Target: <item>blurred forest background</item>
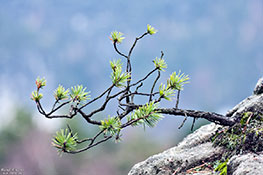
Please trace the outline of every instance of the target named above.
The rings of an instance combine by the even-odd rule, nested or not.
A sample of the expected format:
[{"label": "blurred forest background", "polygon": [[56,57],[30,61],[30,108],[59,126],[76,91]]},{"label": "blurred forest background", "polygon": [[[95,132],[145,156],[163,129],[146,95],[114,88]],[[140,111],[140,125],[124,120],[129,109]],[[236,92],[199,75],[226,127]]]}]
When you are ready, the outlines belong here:
[{"label": "blurred forest background", "polygon": [[[167,115],[154,129],[130,128],[124,132],[122,142],[117,144],[112,141],[94,148],[83,154],[58,156],[55,149],[51,145],[51,139],[57,129],[66,127],[68,122],[81,138],[95,131],[79,118],[72,120],[49,120],[40,115],[36,110],[34,102],[30,100],[31,93],[35,88],[35,80],[38,76],[47,78],[47,85],[43,91],[44,95],[43,102],[45,107],[50,108],[50,104],[54,102],[53,91],[60,84],[68,88],[74,85],[83,84],[91,93],[93,98],[110,85],[110,71],[109,60],[120,58],[114,51],[109,37],[111,32],[115,30],[124,33],[126,38],[119,47],[123,52],[127,52],[135,38],[145,32],[148,23],[159,31],[156,35],[148,36],[139,42],[135,49],[132,59],[134,74],[134,79],[139,78],[153,68],[152,60],[163,50],[168,67],[160,82],[164,82],[171,72],[181,70],[190,76],[192,82],[186,85],[181,97],[180,106],[182,108],[212,111],[224,114],[229,109],[246,97],[250,95],[259,77],[263,75],[263,0],[222,0],[206,1],[202,0],[174,1],[170,0],[154,1],[147,0],[143,1],[103,0],[99,1],[83,0],[0,0],[0,168],[18,168],[23,169],[25,175],[102,175],[125,175],[133,165],[151,155],[162,151],[175,145],[189,133],[192,120],[190,118],[182,129],[177,129],[184,118]],[[107,109],[100,117],[108,116],[115,109]],[[194,129],[207,122],[200,119]],[[172,103],[163,103],[168,107],[175,105]]]}]

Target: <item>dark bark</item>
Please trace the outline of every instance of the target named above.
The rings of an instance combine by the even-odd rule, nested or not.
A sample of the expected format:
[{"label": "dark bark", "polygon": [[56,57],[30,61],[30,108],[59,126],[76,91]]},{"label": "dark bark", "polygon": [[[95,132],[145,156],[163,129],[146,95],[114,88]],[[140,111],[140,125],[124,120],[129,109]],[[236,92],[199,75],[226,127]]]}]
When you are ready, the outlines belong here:
[{"label": "dark bark", "polygon": [[234,118],[227,117],[223,115],[212,112],[208,112],[193,110],[187,110],[172,108],[159,108],[161,109],[157,109],[157,110],[159,113],[172,115],[187,116],[196,118],[200,118],[207,119],[207,120],[215,123],[218,124],[226,126],[231,126],[235,124],[236,122]]}]

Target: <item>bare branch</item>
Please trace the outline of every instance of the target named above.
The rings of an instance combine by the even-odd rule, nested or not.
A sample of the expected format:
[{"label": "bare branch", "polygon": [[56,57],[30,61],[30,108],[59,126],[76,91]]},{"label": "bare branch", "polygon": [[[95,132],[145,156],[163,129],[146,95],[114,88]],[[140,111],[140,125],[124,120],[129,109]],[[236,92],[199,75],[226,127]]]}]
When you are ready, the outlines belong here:
[{"label": "bare branch", "polygon": [[88,105],[89,105],[97,100],[101,98],[109,91],[111,91],[114,86],[114,84],[111,85],[111,86],[100,95],[87,103],[81,107],[79,108],[82,109]]},{"label": "bare branch", "polygon": [[67,104],[68,104],[72,101],[69,101],[65,102],[60,105],[54,109],[53,109],[46,115],[51,115],[59,109],[66,105]]},{"label": "bare branch", "polygon": [[69,119],[73,118],[76,114],[76,113],[71,114],[73,115],[49,115],[51,116],[46,115],[45,117],[50,119],[57,118],[69,118]]},{"label": "bare branch", "polygon": [[181,129],[185,123],[188,117],[185,113],[185,117],[182,123],[178,128],[179,129]]},{"label": "bare branch", "polygon": [[[131,60],[130,62],[131,58],[131,55],[133,51],[134,47],[135,48],[137,41],[141,39],[149,33],[147,32],[141,35],[141,36],[136,38],[132,46],[129,51],[127,58],[127,60],[126,73],[129,73],[130,75],[130,77],[127,82],[127,89],[126,93],[127,95],[130,89],[130,84],[132,75],[132,71]],[[126,97],[126,103],[129,103],[130,102],[130,98],[128,97]]]},{"label": "bare branch", "polygon": [[75,151],[66,151],[67,153],[74,154],[78,153],[83,152],[95,146],[97,146],[97,145],[102,143],[105,142],[113,137],[114,136],[107,136],[103,139],[95,143],[94,143],[98,136],[99,137],[104,131],[105,130],[100,130],[102,131],[98,132],[98,134],[94,136],[91,140],[90,144],[86,147]]},{"label": "bare branch", "polygon": [[160,76],[160,70],[158,70],[158,74],[155,80],[151,89],[150,95],[151,93],[149,100],[149,102],[152,101],[153,91],[158,80],[159,80]]},{"label": "bare branch", "polygon": [[140,83],[147,79],[148,77],[156,71],[159,69],[156,68],[154,69],[148,73],[145,77],[139,80],[135,83],[131,84],[130,87],[135,86]]},{"label": "bare branch", "polygon": [[128,56],[120,52],[117,47],[117,42],[115,42],[113,43],[115,51],[120,55],[128,59]]},{"label": "bare branch", "polygon": [[41,105],[40,101],[36,101],[38,111],[43,115],[47,115],[46,114]]},{"label": "bare branch", "polygon": [[180,90],[178,90],[177,95],[176,103],[175,108],[178,109],[179,104]]},{"label": "bare branch", "polygon": [[[81,140],[75,139],[75,141],[79,144],[89,141],[92,141],[92,139],[90,138],[86,138]],[[73,133],[68,123],[67,126],[71,135],[71,137],[73,137]]]},{"label": "bare branch", "polygon": [[141,39],[148,34],[147,32],[141,35],[141,36],[136,38],[129,52],[128,57],[130,58],[131,55],[135,46],[136,46],[137,41]]},{"label": "bare branch", "polygon": [[52,108],[51,111],[53,111],[56,105],[59,101],[60,100],[56,100],[55,103],[54,103]]},{"label": "bare branch", "polygon": [[165,109],[166,108],[160,108],[155,110],[159,112],[159,113],[172,115],[177,115],[182,116],[186,115],[190,117],[199,118],[207,119],[209,121],[222,125],[227,126],[231,126],[235,124],[236,122],[234,118],[227,117],[223,115],[212,112],[208,112],[193,110],[185,110],[173,108],[169,108]]},{"label": "bare branch", "polygon": [[80,108],[78,111],[82,116],[85,120],[86,119],[87,122],[91,124],[97,125],[101,125],[101,122],[96,121],[92,120],[91,119],[91,118],[84,113]]},{"label": "bare branch", "polygon": [[191,127],[191,130],[192,132],[196,121],[196,117],[194,117],[193,120]]},{"label": "bare branch", "polygon": [[108,92],[107,96],[104,102],[101,107],[95,110],[94,110],[85,116],[88,118],[89,118],[95,114],[104,110],[106,107],[108,103],[111,99],[113,99],[126,91],[126,90],[127,89],[123,90],[111,96],[110,95],[111,90],[109,91]]}]

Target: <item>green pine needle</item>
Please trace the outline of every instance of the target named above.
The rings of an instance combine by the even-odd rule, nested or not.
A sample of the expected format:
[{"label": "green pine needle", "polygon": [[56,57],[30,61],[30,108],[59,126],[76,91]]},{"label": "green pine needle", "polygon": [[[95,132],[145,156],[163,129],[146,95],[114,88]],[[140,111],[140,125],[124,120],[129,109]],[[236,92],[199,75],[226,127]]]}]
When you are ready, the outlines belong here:
[{"label": "green pine needle", "polygon": [[155,34],[156,32],[157,34],[157,30],[150,25],[148,23],[147,28],[147,33],[149,33],[151,35]]},{"label": "green pine needle", "polygon": [[61,85],[57,86],[59,87],[54,91],[54,96],[57,101],[65,99],[69,98],[68,97],[69,90],[67,89],[66,91],[65,88]]},{"label": "green pine needle", "polygon": [[124,39],[126,38],[121,36],[123,36],[123,33],[115,31],[113,32],[111,32],[111,38],[110,39],[115,43],[121,43],[123,39]]},{"label": "green pine needle", "polygon": [[172,89],[179,90],[183,90],[183,88],[184,84],[185,84],[189,83],[189,79],[190,79],[188,75],[185,75],[183,72],[182,75],[180,70],[178,73],[174,72],[172,73],[167,81],[167,87],[171,88]]},{"label": "green pine needle", "polygon": [[167,65],[165,61],[164,60],[164,59],[156,57],[155,60],[153,60],[155,67],[159,70],[164,71],[165,68],[167,68]]},{"label": "green pine needle", "polygon": [[108,119],[101,120],[101,124],[100,128],[102,131],[103,129],[105,133],[108,133],[109,132],[111,136],[115,135],[115,134],[120,132],[121,128],[121,122],[119,118],[117,117],[112,117],[108,116]]},{"label": "green pine needle", "polygon": [[122,64],[120,59],[117,60],[111,61],[110,60],[110,65],[112,69],[111,78],[113,84],[117,87],[124,87],[125,82],[127,82],[128,81],[130,77],[130,73],[125,73],[127,72],[123,73],[122,70]]},{"label": "green pine needle", "polygon": [[89,99],[90,95],[88,94],[91,92],[86,92],[85,90],[87,89],[82,87],[84,86],[80,85],[76,85],[78,86],[71,87],[71,91],[70,95],[73,102],[77,101],[79,102],[84,101],[88,99]]},{"label": "green pine needle", "polygon": [[72,133],[67,130],[69,129],[61,129],[60,132],[58,131],[52,140],[52,145],[57,148],[59,153],[70,151],[72,151],[76,149],[77,143],[76,141],[78,137],[77,138],[77,133],[73,135],[72,134]]},{"label": "green pine needle", "polygon": [[31,97],[32,100],[37,102],[40,101],[40,100],[43,96],[43,94],[42,94],[37,91],[33,91]]},{"label": "green pine needle", "polygon": [[158,104],[153,102],[149,102],[151,103],[148,103],[143,106],[136,109],[132,115],[128,117],[128,121],[137,121],[133,123],[133,126],[142,125],[143,125],[145,129],[145,125],[149,126],[150,127],[154,127],[163,117],[161,114],[156,111]]},{"label": "green pine needle", "polygon": [[161,97],[169,101],[171,101],[173,96],[175,96],[175,91],[172,89],[165,86],[166,85],[161,83],[161,85],[159,87],[159,93],[160,97]]},{"label": "green pine needle", "polygon": [[45,78],[38,78],[40,77],[37,78],[35,84],[36,82],[37,89],[44,88],[42,87],[46,86],[46,82]]}]

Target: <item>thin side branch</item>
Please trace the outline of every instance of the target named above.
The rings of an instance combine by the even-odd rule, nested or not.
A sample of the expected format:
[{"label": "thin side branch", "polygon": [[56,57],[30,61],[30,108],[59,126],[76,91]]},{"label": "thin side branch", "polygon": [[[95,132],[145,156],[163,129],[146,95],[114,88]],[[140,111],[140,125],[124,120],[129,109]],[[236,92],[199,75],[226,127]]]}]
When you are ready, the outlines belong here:
[{"label": "thin side branch", "polygon": [[175,108],[178,109],[179,103],[180,94],[180,90],[178,90],[177,95],[176,104]]},{"label": "thin side branch", "polygon": [[182,123],[181,124],[178,128],[179,129],[181,129],[185,123],[188,117],[185,113],[185,117]]},{"label": "thin side branch", "polygon": [[147,79],[148,77],[156,71],[159,69],[156,68],[154,69],[150,72],[143,78],[139,80],[135,83],[131,84],[130,87],[135,86],[140,83]]},{"label": "thin side branch", "polygon": [[109,95],[111,91],[109,91],[105,100],[101,107],[95,110],[94,110],[85,116],[88,118],[92,117],[93,115],[104,110],[106,107],[108,103],[111,99],[113,99],[126,91],[127,90],[123,90],[113,95],[109,96]]},{"label": "thin side branch", "polygon": [[158,74],[155,80],[151,89],[149,100],[150,103],[152,100],[153,92],[156,84],[160,77],[160,70],[158,70]]},{"label": "thin side branch", "polygon": [[89,149],[102,143],[105,142],[113,137],[114,136],[108,136],[103,139],[95,143],[94,142],[90,142],[93,144],[90,144],[86,147],[85,148],[74,151],[67,151],[67,153],[74,154],[80,153],[85,151]]},{"label": "thin side branch", "polygon": [[141,39],[148,34],[147,32],[141,35],[141,36],[136,38],[129,52],[128,57],[130,58],[131,55],[133,50],[136,45],[137,41]]},{"label": "thin side branch", "polygon": [[111,91],[114,86],[114,84],[111,85],[111,86],[100,95],[97,97],[93,99],[81,107],[79,108],[82,109],[88,105],[89,105],[97,100],[101,98],[109,91]]},{"label": "thin side branch", "polygon": [[[86,138],[81,140],[75,139],[75,141],[79,144],[89,141],[92,141],[94,139],[88,138]],[[68,123],[67,126],[71,135],[71,137],[73,137],[73,133]]]},{"label": "thin side branch", "polygon": [[[126,73],[129,73],[130,75],[130,77],[127,82],[126,94],[128,94],[130,90],[130,86],[132,74],[131,56],[132,53],[134,48],[135,48],[137,41],[141,39],[149,33],[147,32],[141,35],[141,36],[136,38],[132,46],[129,51],[127,58],[126,56],[127,60]],[[130,102],[130,98],[128,97],[126,97],[126,103],[129,103]]]},{"label": "thin side branch", "polygon": [[128,56],[120,52],[117,47],[117,43],[115,42],[113,43],[115,51],[120,55],[126,58],[127,60],[128,58]]},{"label": "thin side branch", "polygon": [[[61,104],[57,107],[52,109],[47,115],[51,115],[59,109],[66,105],[67,104],[68,104],[72,101],[69,101],[65,102]],[[56,103],[56,102],[55,101],[55,103]],[[55,107],[55,104],[54,105]]]}]

